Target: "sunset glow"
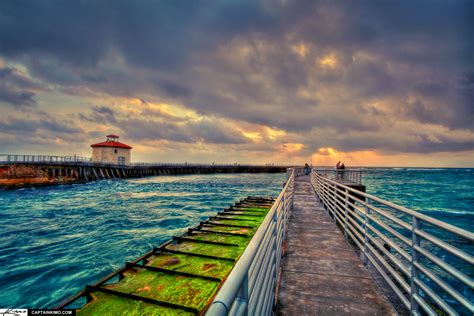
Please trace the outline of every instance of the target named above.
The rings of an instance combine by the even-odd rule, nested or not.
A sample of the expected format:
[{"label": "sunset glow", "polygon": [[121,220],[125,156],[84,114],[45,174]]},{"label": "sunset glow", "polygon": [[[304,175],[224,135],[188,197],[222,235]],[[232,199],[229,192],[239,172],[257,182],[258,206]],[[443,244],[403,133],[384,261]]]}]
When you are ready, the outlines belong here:
[{"label": "sunset glow", "polygon": [[319,60],[319,64],[324,67],[329,68],[336,68],[337,64],[337,60],[336,56],[331,54],[332,55],[327,55],[323,57],[323,58]]},{"label": "sunset glow", "polygon": [[204,5],[152,2],[126,2],[122,5],[102,6],[98,3],[77,1],[60,7],[53,1],[29,2],[1,1],[0,26],[0,153],[90,156],[89,145],[99,141],[109,133],[119,134],[124,141],[134,147],[133,161],[150,161],[301,164],[312,160],[314,164],[334,165],[340,159],[348,165],[425,166],[474,167],[474,116],[473,107],[474,67],[472,63],[470,21],[466,14],[469,1],[424,3],[420,2],[313,2],[307,3],[281,1],[269,4],[264,1],[243,2],[236,7],[230,1],[211,2]]}]

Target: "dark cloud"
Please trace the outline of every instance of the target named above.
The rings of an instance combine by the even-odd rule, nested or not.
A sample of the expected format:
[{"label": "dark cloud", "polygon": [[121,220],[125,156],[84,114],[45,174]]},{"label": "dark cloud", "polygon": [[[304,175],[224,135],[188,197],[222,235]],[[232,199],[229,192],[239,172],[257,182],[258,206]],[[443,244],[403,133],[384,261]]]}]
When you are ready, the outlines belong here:
[{"label": "dark cloud", "polygon": [[[104,106],[94,106],[89,114],[80,114],[79,118],[84,121],[110,125],[116,129],[120,129],[124,131],[126,137],[136,141],[163,140],[188,143],[203,142],[214,144],[244,144],[246,140],[242,133],[233,127],[223,123],[218,120],[204,119],[197,121],[173,117],[160,110],[155,109],[151,110],[144,99],[140,99],[142,103],[142,109],[136,109],[141,114],[131,115],[118,114],[112,108]],[[151,115],[156,119],[145,119]]]},{"label": "dark cloud", "polygon": [[[128,136],[136,140],[164,139],[184,143],[202,141],[217,144],[245,144],[242,134],[216,119],[222,118],[264,125],[297,134],[309,151],[329,139],[343,150],[371,148],[406,151],[434,151],[472,149],[470,140],[456,140],[449,133],[460,130],[474,131],[474,40],[474,5],[472,1],[412,1],[408,2],[298,1],[220,1],[203,3],[182,1],[74,1],[0,1],[0,56],[25,65],[34,77],[47,84],[54,84],[59,91],[78,95],[86,90],[118,96],[143,97],[150,101],[177,103],[215,119],[193,122],[176,119],[159,110],[144,107],[142,112],[148,119],[127,117],[110,107],[94,107],[92,113],[80,113],[79,117],[86,122],[113,125],[123,129]],[[19,106],[35,106],[37,89],[31,80],[7,67],[0,71],[0,101]],[[425,124],[446,127],[446,135],[419,134],[415,131],[398,131],[407,138],[397,142],[393,131],[398,121],[419,123],[419,130]],[[304,138],[319,128],[318,144]],[[320,60],[329,56],[334,57],[334,64],[326,67]],[[294,50],[299,45],[304,45],[305,51]],[[43,123],[52,132],[56,126]]]},{"label": "dark cloud", "polygon": [[26,91],[12,91],[5,87],[0,84],[0,101],[7,103],[14,106],[23,107],[30,107],[36,105],[35,93]]},{"label": "dark cloud", "polygon": [[239,132],[230,127],[220,126],[218,122],[214,122],[207,120],[196,122],[189,122],[178,125],[171,123],[140,119],[126,119],[119,121],[117,125],[124,131],[126,136],[136,141],[151,140],[163,140],[188,143],[203,142],[213,144],[242,144],[246,142],[245,137]]},{"label": "dark cloud", "polygon": [[27,108],[36,106],[36,93],[32,91],[43,90],[40,84],[31,79],[16,69],[11,67],[0,67],[0,101],[19,108]]},{"label": "dark cloud", "polygon": [[103,106],[94,106],[92,109],[92,113],[86,114],[81,113],[79,114],[79,118],[84,121],[93,122],[101,124],[113,124],[117,122],[117,121],[114,110],[109,107]]},{"label": "dark cloud", "polygon": [[0,120],[0,132],[17,136],[21,139],[29,137],[35,137],[37,133],[44,132],[49,136],[54,138],[71,139],[84,132],[80,127],[76,126],[73,122],[66,120],[64,121],[58,120],[48,116],[40,115],[44,118],[39,119],[8,117]]}]

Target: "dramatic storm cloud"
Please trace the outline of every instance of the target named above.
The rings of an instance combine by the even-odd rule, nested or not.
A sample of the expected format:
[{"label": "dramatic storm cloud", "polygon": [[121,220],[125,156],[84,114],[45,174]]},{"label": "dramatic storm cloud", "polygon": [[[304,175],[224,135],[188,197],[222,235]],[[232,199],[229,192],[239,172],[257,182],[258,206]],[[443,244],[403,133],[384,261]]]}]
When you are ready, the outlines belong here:
[{"label": "dramatic storm cloud", "polygon": [[312,159],[314,164],[330,164],[343,158],[350,165],[405,165],[474,166],[474,5],[472,1],[249,1],[7,1],[0,1],[0,152],[71,154],[90,155],[88,144],[101,140],[106,133],[117,133],[134,148],[134,160],[266,163],[303,163]]}]

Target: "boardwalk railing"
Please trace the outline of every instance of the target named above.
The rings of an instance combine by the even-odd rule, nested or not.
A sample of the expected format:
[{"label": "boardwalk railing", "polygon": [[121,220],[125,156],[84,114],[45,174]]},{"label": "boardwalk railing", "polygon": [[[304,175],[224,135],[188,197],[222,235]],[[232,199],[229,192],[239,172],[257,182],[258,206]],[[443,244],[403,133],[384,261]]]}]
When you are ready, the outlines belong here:
[{"label": "boardwalk railing", "polygon": [[35,155],[9,154],[0,154],[0,164],[28,163],[33,164],[37,163],[52,164],[61,164],[65,163],[69,164],[86,165],[94,166],[99,165],[130,167],[224,167],[228,168],[237,167],[284,167],[286,166],[273,164],[261,165],[252,165],[233,163],[235,164],[197,163],[188,163],[152,162],[137,162],[124,165],[122,164],[105,163],[93,161],[90,157],[75,156],[67,156]]},{"label": "boardwalk railing", "polygon": [[352,182],[356,184],[361,184],[362,182],[362,172],[361,170],[353,169],[325,169],[315,168],[317,169],[312,169],[314,170],[319,174],[323,176],[333,180],[346,181]]},{"label": "boardwalk railing", "polygon": [[27,155],[5,154],[0,154],[0,163],[79,163],[90,162],[91,158],[87,157],[75,156],[77,155],[71,156],[61,156],[39,155]]},{"label": "boardwalk railing", "polygon": [[275,302],[275,294],[279,276],[285,236],[293,198],[294,179],[296,172],[291,168],[287,182],[268,214],[220,290],[208,310],[207,315],[270,315]]},{"label": "boardwalk railing", "polygon": [[371,195],[353,189],[325,176],[317,170],[312,170],[311,181],[314,189],[331,216],[342,228],[346,237],[349,237],[356,244],[367,263],[371,263],[393,290],[404,305],[413,313],[417,314],[421,310],[430,315],[438,314],[440,310],[449,315],[465,314],[470,315],[474,314],[473,270],[474,258],[472,254],[474,237],[473,233]]}]

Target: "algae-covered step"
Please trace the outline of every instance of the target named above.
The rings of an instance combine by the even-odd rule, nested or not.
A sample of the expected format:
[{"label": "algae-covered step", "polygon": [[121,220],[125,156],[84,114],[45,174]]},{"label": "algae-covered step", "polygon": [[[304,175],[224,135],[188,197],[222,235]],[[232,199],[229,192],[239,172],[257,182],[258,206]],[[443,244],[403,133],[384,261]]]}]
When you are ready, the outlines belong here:
[{"label": "algae-covered step", "polygon": [[230,235],[215,233],[194,233],[185,237],[189,238],[199,240],[215,242],[219,242],[232,244],[239,245],[246,245],[250,241],[250,237],[244,235],[240,236],[234,235]]},{"label": "algae-covered step", "polygon": [[229,261],[205,258],[180,254],[173,254],[161,253],[150,258],[147,265],[154,267],[198,275],[207,276],[223,279],[230,271],[233,266],[233,262]]},{"label": "algae-covered step", "polygon": [[221,232],[222,233],[229,233],[242,235],[247,236],[253,235],[255,230],[254,228],[241,227],[223,226],[214,226],[210,224],[202,226],[204,227],[206,231],[212,231],[217,233]]},{"label": "algae-covered step", "polygon": [[[88,303],[79,310],[79,315],[191,315],[202,314],[212,301],[222,283],[228,276],[236,262],[242,254],[270,209],[269,201],[253,198],[250,202],[241,201],[238,209],[233,207],[222,212],[193,228],[181,236],[177,237],[132,262],[94,286],[88,288],[78,296],[63,304],[62,308],[70,305],[79,297],[88,297]],[[110,283],[113,277],[120,276],[115,283]],[[225,213],[239,212],[238,215]]]},{"label": "algae-covered step", "polygon": [[126,272],[123,279],[117,283],[104,286],[106,288],[120,292],[137,295],[153,299],[199,310],[205,306],[209,298],[213,296],[217,290],[220,282],[207,280],[197,277],[190,277],[138,269],[131,269]]},{"label": "algae-covered step", "polygon": [[239,246],[238,247],[230,246],[219,245],[190,241],[186,241],[180,243],[167,245],[165,249],[167,250],[183,252],[191,254],[198,254],[217,257],[221,258],[232,259],[237,259],[243,251],[245,249],[245,245]]},{"label": "algae-covered step", "polygon": [[239,220],[254,221],[258,221],[262,216],[251,216],[241,215],[223,214],[219,214],[218,216],[210,217],[210,219],[232,219]]},{"label": "algae-covered step", "polygon": [[266,212],[270,209],[268,208],[257,207],[251,206],[241,206],[243,207],[238,206],[237,207],[233,207],[232,210],[244,211],[253,212]]},{"label": "algae-covered step", "polygon": [[219,214],[218,218],[222,219],[239,220],[244,220],[248,221],[259,222],[263,221],[264,217],[265,216],[249,216],[245,214],[234,215],[234,214],[229,215],[227,214]]},{"label": "algae-covered step", "polygon": [[195,313],[180,309],[166,307],[141,301],[100,292],[91,292],[92,301],[77,311],[77,315],[91,315],[110,316],[123,315],[132,316],[155,315],[167,315],[188,316],[195,315]]},{"label": "algae-covered step", "polygon": [[237,226],[244,227],[258,227],[260,223],[259,222],[243,220],[234,220],[230,219],[228,220],[224,219],[221,219],[217,220],[213,220],[208,223],[215,224],[221,224]]}]

